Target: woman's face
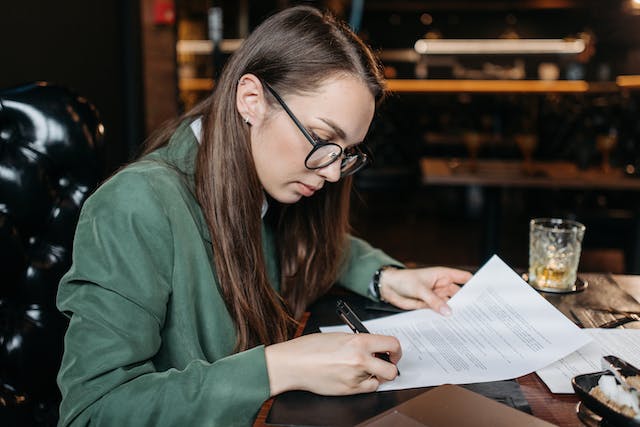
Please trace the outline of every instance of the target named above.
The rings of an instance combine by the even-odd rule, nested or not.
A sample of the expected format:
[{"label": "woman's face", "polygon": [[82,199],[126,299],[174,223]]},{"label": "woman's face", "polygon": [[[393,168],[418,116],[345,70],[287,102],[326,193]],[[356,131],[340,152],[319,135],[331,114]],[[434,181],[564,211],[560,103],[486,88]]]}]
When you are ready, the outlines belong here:
[{"label": "woman's face", "polygon": [[[313,147],[285,111],[276,104],[266,107],[265,119],[251,126],[251,144],[253,157],[259,178],[265,191],[276,200],[282,203],[295,203],[302,197],[310,197],[324,185],[325,181],[334,182],[340,179],[340,159],[321,169],[310,170],[305,167],[305,160]],[[352,76],[342,76],[328,79],[313,92],[299,95],[281,95],[291,111],[313,137],[340,145],[344,149],[352,145],[360,143],[364,139],[374,114],[375,106],[374,98],[364,83]],[[268,92],[267,88],[263,87],[265,97]]]}]

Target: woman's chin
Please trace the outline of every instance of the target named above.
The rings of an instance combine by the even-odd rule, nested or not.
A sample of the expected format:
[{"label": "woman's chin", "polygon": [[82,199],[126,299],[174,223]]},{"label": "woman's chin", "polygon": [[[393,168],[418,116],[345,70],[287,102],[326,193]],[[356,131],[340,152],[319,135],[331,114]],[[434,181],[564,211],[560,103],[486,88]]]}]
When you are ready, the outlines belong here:
[{"label": "woman's chin", "polygon": [[293,204],[298,202],[303,196],[296,192],[283,192],[276,194],[269,192],[269,195],[275,200],[280,203],[285,204]]}]

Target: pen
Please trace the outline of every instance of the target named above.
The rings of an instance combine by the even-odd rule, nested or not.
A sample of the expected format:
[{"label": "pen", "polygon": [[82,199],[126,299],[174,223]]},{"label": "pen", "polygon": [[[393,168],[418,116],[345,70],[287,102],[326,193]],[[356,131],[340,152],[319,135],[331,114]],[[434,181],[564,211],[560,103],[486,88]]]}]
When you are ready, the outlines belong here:
[{"label": "pen", "polygon": [[[348,305],[347,303],[341,300],[337,300],[337,306],[336,311],[338,315],[343,321],[346,324],[351,328],[354,333],[370,333],[358,317]],[[388,353],[384,353],[378,352],[373,355],[378,358],[390,363],[392,363]],[[398,369],[398,376],[400,376],[400,373]]]}]

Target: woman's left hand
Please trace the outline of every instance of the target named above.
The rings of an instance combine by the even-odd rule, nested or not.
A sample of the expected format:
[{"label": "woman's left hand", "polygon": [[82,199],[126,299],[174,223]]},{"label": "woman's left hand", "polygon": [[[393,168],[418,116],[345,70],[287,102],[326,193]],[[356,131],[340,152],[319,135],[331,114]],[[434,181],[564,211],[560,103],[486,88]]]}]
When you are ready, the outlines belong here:
[{"label": "woman's left hand", "polygon": [[459,289],[459,285],[466,283],[473,275],[469,272],[457,269],[442,267],[430,267],[415,269],[401,269],[389,268],[384,270],[380,278],[380,291],[382,299],[400,308],[410,310],[422,308],[430,308],[444,315],[452,314],[447,302]]}]

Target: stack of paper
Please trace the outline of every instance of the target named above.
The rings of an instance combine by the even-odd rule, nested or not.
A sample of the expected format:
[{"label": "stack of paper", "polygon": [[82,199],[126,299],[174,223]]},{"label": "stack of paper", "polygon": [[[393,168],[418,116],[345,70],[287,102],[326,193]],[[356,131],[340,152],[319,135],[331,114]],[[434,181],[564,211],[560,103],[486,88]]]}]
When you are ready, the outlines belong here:
[{"label": "stack of paper", "polygon": [[635,366],[640,367],[640,330],[636,329],[584,329],[595,340],[564,358],[536,372],[553,393],[574,393],[570,380],[575,376],[587,373],[602,371],[601,360],[604,355],[614,355]]},{"label": "stack of paper", "polygon": [[[390,335],[397,337],[402,345],[403,356],[398,365],[401,375],[391,382],[382,384],[379,390],[391,390],[438,385],[447,383],[456,384],[484,382],[515,378],[538,370],[564,357],[590,342],[592,337],[575,325],[526,283],[498,257],[494,255],[448,303],[454,312],[450,317],[444,317],[431,310],[417,310],[364,322],[371,333]],[[350,332],[346,326],[320,328],[323,332],[340,331]]]}]

